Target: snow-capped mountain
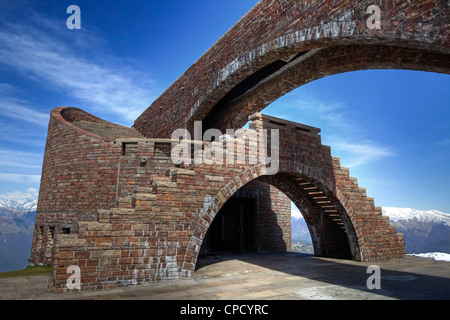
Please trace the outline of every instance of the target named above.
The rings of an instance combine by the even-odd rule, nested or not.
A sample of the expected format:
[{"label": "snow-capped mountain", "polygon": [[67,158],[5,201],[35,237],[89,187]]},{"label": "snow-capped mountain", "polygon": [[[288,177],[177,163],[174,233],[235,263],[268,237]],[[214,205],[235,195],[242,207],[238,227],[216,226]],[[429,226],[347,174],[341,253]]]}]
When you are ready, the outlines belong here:
[{"label": "snow-capped mountain", "polygon": [[[398,232],[403,234],[405,241],[405,250],[407,254],[423,254],[434,257],[437,255],[427,253],[442,253],[450,254],[450,214],[434,210],[423,211],[411,208],[381,207],[383,215],[388,216],[391,223],[396,225]],[[306,240],[309,236],[309,231],[303,218],[297,208],[292,207],[291,213],[292,241],[301,240]]]},{"label": "snow-capped mountain", "polygon": [[411,208],[404,208],[382,207],[383,215],[388,216],[391,223],[396,225],[398,232],[403,234],[405,242],[405,251],[409,254],[428,253],[433,252],[450,253],[450,214],[434,210],[423,211]]},{"label": "snow-capped mountain", "polygon": [[391,222],[396,222],[404,220],[406,221],[415,220],[428,223],[440,223],[450,227],[450,214],[441,212],[436,210],[421,211],[416,209],[408,208],[384,207],[382,209],[383,215],[388,216]]},{"label": "snow-capped mountain", "polygon": [[37,200],[21,200],[17,201],[8,199],[9,200],[0,200],[0,272],[24,269],[28,264],[28,259],[30,256],[31,245],[33,233]]},{"label": "snow-capped mountain", "polygon": [[0,200],[0,208],[4,208],[9,210],[20,211],[36,211],[37,205],[37,200],[29,199],[20,200],[2,199],[4,200]]}]

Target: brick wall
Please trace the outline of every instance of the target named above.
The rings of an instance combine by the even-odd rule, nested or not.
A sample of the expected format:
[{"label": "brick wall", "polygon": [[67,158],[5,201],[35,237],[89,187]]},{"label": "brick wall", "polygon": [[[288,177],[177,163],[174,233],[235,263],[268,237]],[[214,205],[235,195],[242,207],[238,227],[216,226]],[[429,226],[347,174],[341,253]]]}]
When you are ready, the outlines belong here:
[{"label": "brick wall", "polygon": [[[331,74],[371,68],[398,68],[450,73],[448,25],[449,1],[375,1],[381,10],[381,29],[367,29],[367,7],[374,1],[276,1],[262,0],[201,57],[135,121],[134,129],[113,124],[75,108],[56,108],[51,113],[44,159],[31,259],[32,264],[54,264],[56,292],[67,291],[68,266],[80,266],[83,289],[96,289],[192,277],[200,250],[208,230],[220,209],[233,195],[252,194],[258,198],[255,234],[256,250],[279,250],[290,247],[289,198],[301,209],[311,233],[315,255],[366,261],[401,257],[404,253],[403,239],[366,192],[321,142],[320,129],[255,113],[282,95],[306,83]],[[203,120],[203,129],[216,128],[222,130],[240,127],[250,119],[250,129],[280,130],[279,169],[276,174],[268,174],[265,165],[246,162],[233,164],[173,163],[170,158],[171,151],[179,142],[168,140],[175,129],[186,128],[191,131],[194,120]],[[248,154],[251,147],[247,146],[231,152],[235,158]],[[189,141],[205,150],[211,143]]]},{"label": "brick wall", "polygon": [[258,180],[255,180],[249,184],[260,190],[260,201],[257,209],[258,215],[256,221],[258,233],[257,234],[257,245],[258,251],[285,251],[291,249],[291,211],[289,198],[275,187]]},{"label": "brick wall", "polygon": [[[114,205],[116,193],[116,184],[117,168],[122,151],[118,144],[79,128],[70,121],[65,120],[61,112],[65,108],[57,108],[52,111],[50,119],[44,158],[38,206],[37,211],[43,211],[64,214],[69,210],[83,212],[87,215],[96,214],[98,209],[106,209]],[[77,112],[86,118],[90,117],[85,112],[71,108],[68,110],[73,113]]]},{"label": "brick wall", "polygon": [[[36,217],[33,245],[30,262],[36,264],[49,263],[51,259],[50,249],[44,249],[55,240],[48,231],[53,227],[55,234],[63,233],[63,227],[77,233],[77,221],[97,221],[98,209],[107,209],[115,206],[117,181],[117,167],[121,153],[121,149],[116,143],[81,129],[72,124],[74,120],[89,120],[95,122],[106,122],[78,109],[72,108],[56,108],[51,112],[46,143]],[[64,113],[68,121],[63,117]]]},{"label": "brick wall", "polygon": [[[400,257],[404,252],[402,239],[386,218],[381,216],[381,211],[349,175],[348,169],[341,168],[338,159],[331,157],[330,148],[321,144],[319,129],[259,114],[253,115],[250,127],[254,129],[268,129],[269,136],[279,129],[279,172],[269,176],[264,164],[250,164],[248,154],[253,144],[247,143],[233,152],[234,164],[174,163],[170,157],[170,150],[179,145],[179,141],[130,137],[118,138],[113,141],[105,140],[117,129],[105,123],[101,130],[95,125],[77,124],[60,116],[63,108],[53,110],[50,123],[37,216],[32,263],[53,263],[55,272],[55,286],[57,292],[67,291],[66,282],[70,275],[66,269],[72,265],[80,266],[83,289],[97,289],[192,277],[203,240],[214,218],[226,201],[247,184],[250,192],[261,192],[255,234],[258,250],[278,250],[290,247],[289,197],[301,209],[310,228],[316,256],[342,257],[357,260],[370,260]],[[237,163],[238,156],[247,155],[245,162]],[[203,141],[204,151],[212,144]],[[69,157],[63,156],[74,150],[78,150]],[[70,172],[64,164],[71,161]],[[70,226],[70,234],[65,234],[66,226]],[[105,174],[102,179],[99,170]],[[58,201],[52,201],[56,195]]]}]

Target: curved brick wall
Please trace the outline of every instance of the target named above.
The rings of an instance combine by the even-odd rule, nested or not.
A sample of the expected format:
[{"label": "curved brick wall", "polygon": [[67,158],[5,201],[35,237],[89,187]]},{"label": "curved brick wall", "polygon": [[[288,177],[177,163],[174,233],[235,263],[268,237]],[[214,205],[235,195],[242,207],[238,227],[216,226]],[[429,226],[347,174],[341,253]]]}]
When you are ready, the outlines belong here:
[{"label": "curved brick wall", "polygon": [[[51,112],[46,145],[46,151],[44,157],[37,214],[43,211],[47,212],[63,213],[69,211],[76,211],[85,214],[96,213],[98,209],[108,209],[115,201],[115,190],[118,160],[121,155],[121,147],[114,142],[109,141],[105,138],[78,127],[72,122],[76,120],[98,121],[97,118],[81,110],[73,108],[56,108]],[[69,121],[64,118],[65,111],[70,112],[70,118],[66,116]]]},{"label": "curved brick wall", "polygon": [[59,107],[52,110],[51,114],[60,120],[59,116],[62,117],[61,121],[66,121],[70,123],[73,123],[77,121],[84,121],[96,123],[115,125],[109,122],[88,113],[80,109],[72,107]]},{"label": "curved brick wall", "polygon": [[62,233],[63,228],[69,229],[72,233],[77,231],[78,227],[77,222],[81,220],[88,221],[97,220],[98,210],[110,208],[116,204],[117,167],[121,153],[121,147],[109,139],[95,134],[75,125],[76,121],[94,122],[106,125],[109,123],[79,109],[59,107],[51,111],[41,178],[31,259],[31,263],[51,263],[52,257],[51,251],[54,234]]},{"label": "curved brick wall", "polygon": [[[233,119],[237,112],[223,112],[231,128],[238,128],[251,112],[259,111],[275,98],[297,86],[309,81],[331,74],[353,70],[376,68],[403,68],[449,73],[449,6],[448,1],[387,1],[382,3],[371,1],[302,1],[288,0],[280,1],[262,0],[203,55],[135,121],[135,128],[148,137],[169,137],[174,129],[190,126],[194,120],[203,120],[214,106],[234,88],[256,72],[277,61],[288,60],[298,54],[303,53],[304,62],[315,60],[315,64],[304,67],[302,62],[295,64],[291,69],[308,70],[308,80],[297,81],[293,87],[288,83],[280,88],[272,84],[269,89],[276,91],[267,102],[255,95],[251,111],[245,112],[234,124]],[[366,22],[370,15],[366,11],[369,5],[378,4],[381,10],[381,29],[368,29]],[[226,124],[216,124],[213,116],[207,126],[216,128]],[[339,46],[360,46],[347,49],[344,53]],[[388,48],[392,52],[388,54],[383,53]],[[220,108],[228,109],[228,104]],[[396,47],[395,51],[388,47]]]}]

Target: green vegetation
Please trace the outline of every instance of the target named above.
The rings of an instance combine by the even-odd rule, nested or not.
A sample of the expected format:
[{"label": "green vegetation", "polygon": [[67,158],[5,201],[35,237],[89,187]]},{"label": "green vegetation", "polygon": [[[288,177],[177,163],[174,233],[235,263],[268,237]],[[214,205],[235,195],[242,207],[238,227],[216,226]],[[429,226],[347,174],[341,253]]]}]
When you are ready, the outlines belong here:
[{"label": "green vegetation", "polygon": [[30,266],[22,270],[13,271],[5,272],[0,273],[0,279],[3,278],[19,277],[30,276],[47,275],[51,275],[52,273],[52,266],[34,266],[32,267]]}]

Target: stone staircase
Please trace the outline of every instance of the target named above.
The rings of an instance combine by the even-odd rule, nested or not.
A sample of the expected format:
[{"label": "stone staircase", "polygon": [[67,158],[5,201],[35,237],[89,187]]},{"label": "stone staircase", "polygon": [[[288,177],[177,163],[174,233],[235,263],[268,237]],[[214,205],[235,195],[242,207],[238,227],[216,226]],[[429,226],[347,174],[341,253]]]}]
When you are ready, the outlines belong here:
[{"label": "stone staircase", "polygon": [[[348,213],[353,216],[355,220],[353,224],[358,226],[359,230],[363,235],[363,239],[359,240],[360,244],[360,248],[364,253],[364,260],[375,260],[383,256],[386,251],[390,253],[392,257],[399,257],[404,253],[402,250],[404,241],[403,234],[399,234],[395,225],[390,223],[389,217],[382,215],[382,208],[375,206],[374,198],[367,196],[365,188],[359,187],[357,178],[351,177],[348,168],[341,167],[339,158],[333,157],[334,174],[336,181],[336,187],[340,188],[339,192],[345,194],[345,201],[341,198],[341,203],[347,201],[353,211]],[[330,200],[318,192],[312,196],[328,214],[332,217],[333,221],[342,226],[343,222],[336,214],[336,210],[330,206]],[[309,189],[314,193],[315,189]]]}]

